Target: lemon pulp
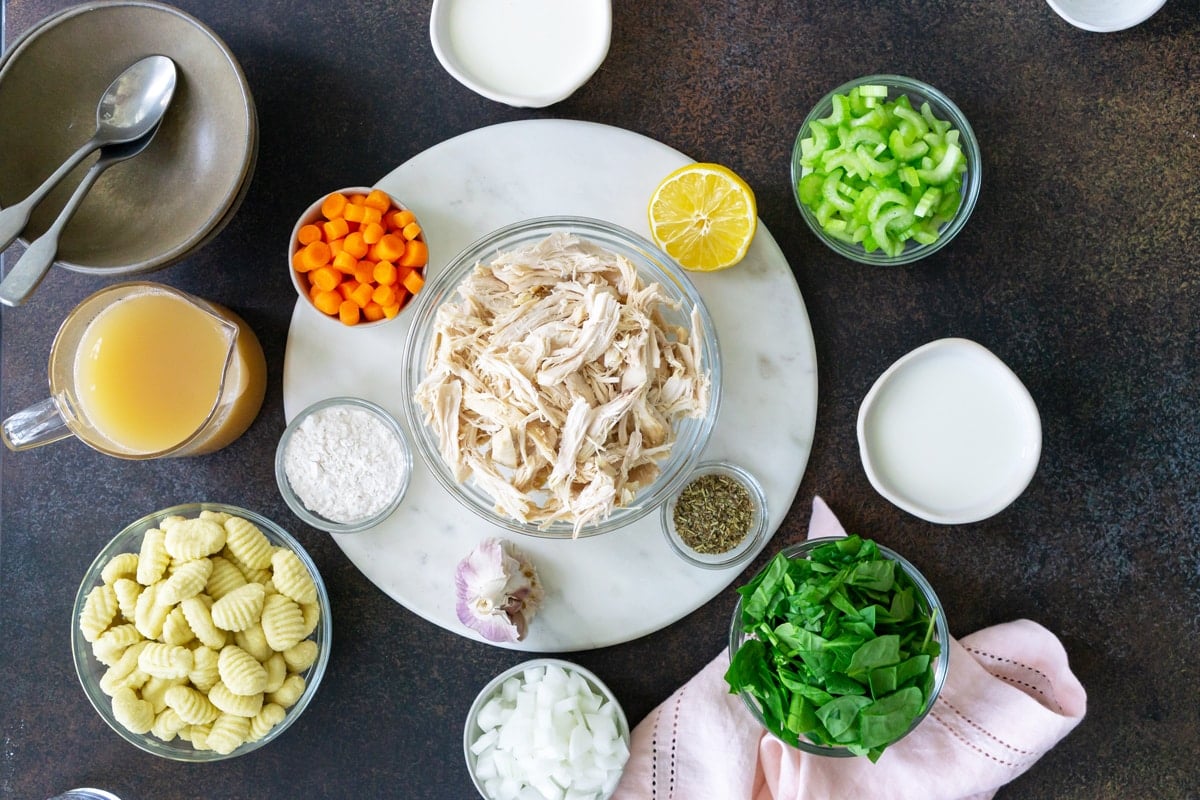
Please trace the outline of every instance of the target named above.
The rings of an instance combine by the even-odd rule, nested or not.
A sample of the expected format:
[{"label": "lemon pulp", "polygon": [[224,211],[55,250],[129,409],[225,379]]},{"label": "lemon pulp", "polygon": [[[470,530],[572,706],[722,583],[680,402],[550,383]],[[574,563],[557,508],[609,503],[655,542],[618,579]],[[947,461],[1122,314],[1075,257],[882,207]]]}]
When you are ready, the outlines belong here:
[{"label": "lemon pulp", "polygon": [[757,225],[756,205],[753,192],[743,179],[727,167],[710,163],[693,163],[675,170],[662,180],[652,195],[648,207],[649,228],[655,243],[687,270],[714,271],[732,267],[744,258],[754,237]]}]

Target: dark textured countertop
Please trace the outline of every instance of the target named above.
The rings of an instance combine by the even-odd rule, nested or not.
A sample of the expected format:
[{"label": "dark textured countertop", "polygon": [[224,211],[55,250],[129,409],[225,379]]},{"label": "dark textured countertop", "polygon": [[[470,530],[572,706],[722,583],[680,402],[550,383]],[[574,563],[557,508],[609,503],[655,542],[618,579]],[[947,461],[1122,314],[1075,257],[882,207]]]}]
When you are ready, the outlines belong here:
[{"label": "dark textured countertop", "polygon": [[[1200,265],[1200,6],[1196,0],[1171,0],[1149,21],[1124,33],[1092,34],[1070,27],[1041,0],[962,2],[616,0],[611,52],[595,77],[567,101],[543,110],[512,109],[474,95],[441,70],[428,43],[428,2],[353,0],[339,4],[274,0],[189,0],[177,4],[211,26],[237,53],[258,101],[261,154],[245,205],[212,245],[153,277],[238,310],[258,333],[268,356],[270,381],[264,409],[244,438],[213,456],[137,464],[105,458],[73,440],[22,454],[0,453],[0,796],[37,800],[74,785],[102,785],[124,798],[327,797],[468,798],[473,791],[461,759],[461,727],[470,700],[491,675],[524,656],[475,643],[424,622],[370,584],[326,535],[298,523],[277,493],[271,463],[284,422],[280,379],[294,295],[278,255],[299,207],[330,187],[372,182],[423,149],[465,131],[501,121],[545,117],[592,119],[649,135],[699,160],[723,162],[743,175],[757,192],[760,215],[791,264],[813,323],[820,383],[815,444],[794,508],[751,574],[776,547],[803,538],[813,494],[822,494],[851,530],[872,536],[909,556],[937,588],[956,636],[1017,617],[1035,619],[1060,636],[1089,697],[1088,717],[1058,747],[997,795],[1005,800],[1111,800],[1200,797],[1200,480]],[[181,765],[143,754],[114,735],[91,709],[74,674],[69,647],[70,609],[82,571],[115,531],[147,511],[202,498],[244,505],[290,526],[318,563],[331,594],[336,632],[328,671],[313,704],[282,738],[253,755],[208,766]],[[951,246],[914,266],[892,270],[860,266],[831,254],[803,226],[787,184],[791,141],[806,111],[828,89],[854,76],[891,71],[931,81],[963,108],[981,142],[985,183],[974,216]],[[859,403],[879,373],[904,352],[945,335],[973,338],[1000,356],[1028,386],[1043,416],[1044,446],[1038,473],[1017,503],[988,521],[955,527],[930,525],[891,506],[872,489],[859,462],[854,428]],[[608,682],[636,722],[722,649],[735,593],[730,588],[679,623],[624,645],[571,655]],[[49,344],[64,313],[105,281],[55,269],[28,305],[0,313],[0,410],[6,415],[43,397]],[[7,0],[4,44],[65,2]]]}]

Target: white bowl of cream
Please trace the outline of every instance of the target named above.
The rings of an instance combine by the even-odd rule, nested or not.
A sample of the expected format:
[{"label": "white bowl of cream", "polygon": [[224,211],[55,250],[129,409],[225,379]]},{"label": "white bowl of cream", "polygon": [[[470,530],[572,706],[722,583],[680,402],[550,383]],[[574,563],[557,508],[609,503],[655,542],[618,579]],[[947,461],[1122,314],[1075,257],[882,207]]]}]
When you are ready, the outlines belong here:
[{"label": "white bowl of cream", "polygon": [[857,431],[861,459],[870,482],[881,495],[900,508],[927,521],[942,524],[963,524],[987,519],[1005,508],[1023,492],[1032,478],[1040,458],[1042,434],[1039,413],[1029,392],[1012,370],[982,345],[966,339],[950,338],[932,341],[900,358],[879,377],[866,396],[858,412]]},{"label": "white bowl of cream", "polygon": [[607,55],[611,37],[612,17],[611,0],[433,0],[429,30],[433,49],[438,61],[456,80],[484,97],[515,107],[545,107],[569,97],[593,75]]},{"label": "white bowl of cream", "polygon": [[1165,4],[1165,0],[1047,0],[1048,4],[1058,15],[1071,24],[1081,29],[1094,32],[1113,32],[1127,29],[1143,22],[1159,10]]}]

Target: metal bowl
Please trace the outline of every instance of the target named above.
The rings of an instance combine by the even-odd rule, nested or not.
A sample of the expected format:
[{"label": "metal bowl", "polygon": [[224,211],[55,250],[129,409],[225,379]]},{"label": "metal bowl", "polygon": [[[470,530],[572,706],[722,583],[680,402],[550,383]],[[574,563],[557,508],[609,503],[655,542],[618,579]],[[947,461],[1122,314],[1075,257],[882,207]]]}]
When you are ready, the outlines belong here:
[{"label": "metal bowl", "polygon": [[[245,76],[231,51],[206,25],[176,8],[148,0],[90,2],[70,7],[39,22],[16,41],[0,61],[0,181],[0,207],[21,201],[90,136],[95,127],[97,101],[113,78],[136,60],[156,52],[174,59],[179,75],[177,90],[156,137],[144,153],[103,173],[62,233],[56,263],[68,269],[102,275],[128,275],[167,267],[210,241],[231,219],[248,188],[257,158],[258,130],[255,106]],[[34,211],[20,241],[26,244],[41,235],[55,219],[92,159],[72,171]]]}]

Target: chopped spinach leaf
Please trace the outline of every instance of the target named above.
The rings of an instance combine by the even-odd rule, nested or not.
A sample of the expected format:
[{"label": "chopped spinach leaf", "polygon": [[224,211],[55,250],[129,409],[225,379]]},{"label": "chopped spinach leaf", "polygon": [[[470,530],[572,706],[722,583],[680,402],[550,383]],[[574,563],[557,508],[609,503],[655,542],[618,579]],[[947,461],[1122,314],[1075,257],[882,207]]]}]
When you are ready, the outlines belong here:
[{"label": "chopped spinach leaf", "polygon": [[927,706],[934,683],[934,665],[941,647],[934,637],[934,611],[927,606],[908,575],[871,540],[850,536],[814,547],[806,558],[790,559],[781,552],[738,591],[742,598],[741,629],[747,636],[733,657],[725,677],[732,692],[744,692],[757,700],[770,731],[784,741],[796,745],[801,736],[816,744],[846,747],[850,752],[877,760],[887,746],[905,734]]}]

